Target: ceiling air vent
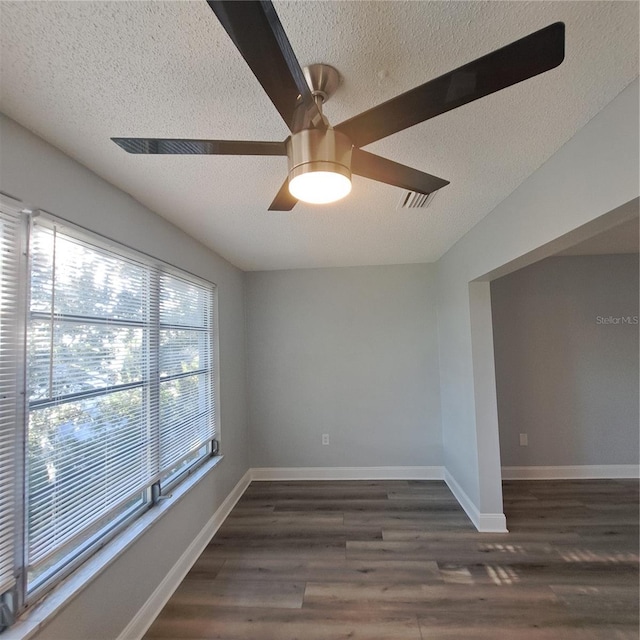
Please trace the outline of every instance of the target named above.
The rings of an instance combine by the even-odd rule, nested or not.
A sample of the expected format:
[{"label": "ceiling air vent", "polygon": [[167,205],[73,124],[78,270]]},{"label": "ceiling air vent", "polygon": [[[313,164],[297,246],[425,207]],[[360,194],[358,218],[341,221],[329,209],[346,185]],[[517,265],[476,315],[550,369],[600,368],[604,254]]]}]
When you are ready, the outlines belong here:
[{"label": "ceiling air vent", "polygon": [[423,194],[411,191],[406,191],[398,204],[397,209],[413,209],[417,208],[421,209],[425,209],[430,205],[436,194],[436,191],[432,192],[429,194]]}]

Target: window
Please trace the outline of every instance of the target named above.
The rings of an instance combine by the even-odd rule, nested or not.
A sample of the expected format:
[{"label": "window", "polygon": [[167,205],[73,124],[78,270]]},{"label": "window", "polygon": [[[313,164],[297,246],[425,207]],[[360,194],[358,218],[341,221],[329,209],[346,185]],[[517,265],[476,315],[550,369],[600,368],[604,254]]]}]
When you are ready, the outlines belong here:
[{"label": "window", "polygon": [[[56,583],[126,524],[153,505],[168,486],[175,483],[215,451],[216,423],[215,383],[217,352],[214,285],[126,248],[112,244],[41,214],[32,219],[29,232],[29,276],[23,284],[28,291],[26,330],[26,395],[23,425],[4,428],[2,415],[15,415],[15,390],[11,410],[0,411],[0,440],[2,455],[17,461],[16,451],[24,448],[24,460],[16,462],[16,468],[24,466],[24,492],[6,482],[8,494],[1,493],[5,466],[0,466],[0,499],[15,504],[15,493],[27,496],[15,513],[24,513],[21,567],[15,567],[17,528],[13,522],[0,526],[0,571],[22,576],[22,601],[30,602]],[[10,299],[12,289],[2,290],[2,309],[16,309]],[[15,582],[0,575],[0,593],[10,590]],[[21,432],[24,447],[8,447],[16,431]],[[0,368],[0,384],[10,377]],[[2,399],[8,393],[0,386]]]}]

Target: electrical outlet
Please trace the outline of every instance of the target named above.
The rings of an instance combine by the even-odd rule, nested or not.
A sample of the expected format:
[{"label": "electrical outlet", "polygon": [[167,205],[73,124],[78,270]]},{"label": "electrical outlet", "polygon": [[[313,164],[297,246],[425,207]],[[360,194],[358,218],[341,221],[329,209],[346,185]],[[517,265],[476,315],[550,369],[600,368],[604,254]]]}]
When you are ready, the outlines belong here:
[{"label": "electrical outlet", "polygon": [[322,434],[322,445],[324,446],[328,446],[329,444],[329,434]]},{"label": "electrical outlet", "polygon": [[519,437],[520,441],[520,446],[528,446],[528,434],[526,433],[521,433]]}]

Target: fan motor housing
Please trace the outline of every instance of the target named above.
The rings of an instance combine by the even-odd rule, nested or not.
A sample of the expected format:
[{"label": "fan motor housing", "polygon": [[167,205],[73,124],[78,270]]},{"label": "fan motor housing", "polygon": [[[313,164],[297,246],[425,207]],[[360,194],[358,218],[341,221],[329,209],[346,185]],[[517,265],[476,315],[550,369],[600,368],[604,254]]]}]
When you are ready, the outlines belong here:
[{"label": "fan motor housing", "polygon": [[306,173],[317,171],[324,171],[342,174],[351,180],[351,161],[352,143],[346,135],[336,131],[331,128],[324,130],[313,129],[303,130],[292,135],[287,142],[287,150],[289,169],[289,181],[297,176]]}]

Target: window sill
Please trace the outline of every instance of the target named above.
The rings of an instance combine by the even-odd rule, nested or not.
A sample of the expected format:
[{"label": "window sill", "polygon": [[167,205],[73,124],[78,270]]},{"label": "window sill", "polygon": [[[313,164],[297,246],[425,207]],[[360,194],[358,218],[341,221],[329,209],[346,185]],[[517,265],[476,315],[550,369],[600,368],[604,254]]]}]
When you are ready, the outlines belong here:
[{"label": "window sill", "polygon": [[180,499],[215,467],[221,462],[224,456],[216,456],[201,465],[180,483],[171,490],[171,495],[150,509],[140,517],[127,529],[123,531],[96,553],[67,578],[19,617],[16,623],[2,633],[2,640],[28,640],[43,628],[85,588],[91,583],[146,532],[160,520],[171,508]]}]

